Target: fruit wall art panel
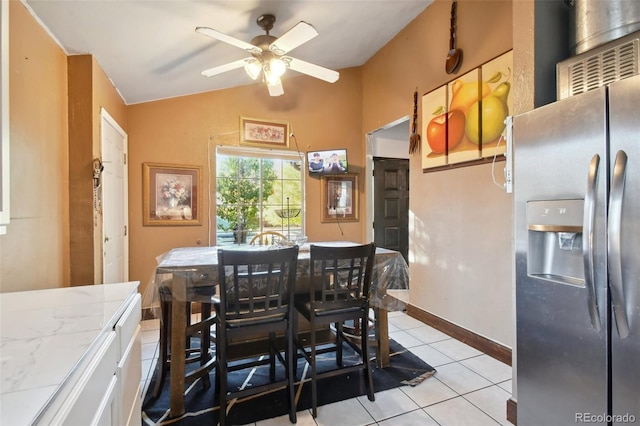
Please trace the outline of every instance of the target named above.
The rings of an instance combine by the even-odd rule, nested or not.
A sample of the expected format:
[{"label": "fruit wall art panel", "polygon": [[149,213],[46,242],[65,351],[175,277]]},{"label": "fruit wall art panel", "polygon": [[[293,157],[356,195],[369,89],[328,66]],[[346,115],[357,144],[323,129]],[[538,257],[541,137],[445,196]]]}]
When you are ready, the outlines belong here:
[{"label": "fruit wall art panel", "polygon": [[481,67],[481,74],[484,84],[488,85],[490,92],[482,97],[481,108],[482,129],[481,136],[482,157],[490,157],[506,153],[506,142],[504,133],[505,125],[504,121],[513,109],[513,97],[510,93],[513,63],[513,52],[509,51]]},{"label": "fruit wall art panel", "polygon": [[476,68],[447,85],[449,103],[448,110],[448,132],[447,137],[448,141],[448,164],[452,164],[474,160],[481,158],[481,147],[479,139],[479,118],[477,114],[472,114],[473,110],[477,105],[483,89],[480,83],[480,69]]},{"label": "fruit wall art panel", "polygon": [[422,96],[422,122],[426,129],[423,133],[421,154],[422,156],[422,168],[425,169],[447,165],[447,115],[446,111],[447,99],[447,92],[445,85],[433,91]]},{"label": "fruit wall art panel", "polygon": [[447,168],[465,163],[470,165],[486,162],[492,158],[503,159],[501,155],[506,151],[505,134],[505,119],[513,109],[513,100],[510,92],[514,54],[510,51],[422,96],[422,124],[423,128],[422,149],[422,170]]}]

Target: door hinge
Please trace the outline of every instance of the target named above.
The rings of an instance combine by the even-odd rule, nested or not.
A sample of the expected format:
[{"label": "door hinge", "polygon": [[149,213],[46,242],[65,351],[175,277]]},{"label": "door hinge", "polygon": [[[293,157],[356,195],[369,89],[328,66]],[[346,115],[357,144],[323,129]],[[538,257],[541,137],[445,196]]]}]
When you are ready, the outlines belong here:
[{"label": "door hinge", "polygon": [[124,229],[124,236],[127,236],[127,227],[125,224]]},{"label": "door hinge", "polygon": [[125,152],[123,155],[123,159],[125,166],[127,163],[127,155]]}]

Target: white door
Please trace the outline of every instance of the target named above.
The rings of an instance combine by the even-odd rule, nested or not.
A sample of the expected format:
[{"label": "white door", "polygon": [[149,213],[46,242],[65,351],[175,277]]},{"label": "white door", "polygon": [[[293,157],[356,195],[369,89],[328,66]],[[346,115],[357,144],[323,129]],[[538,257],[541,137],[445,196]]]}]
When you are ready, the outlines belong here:
[{"label": "white door", "polygon": [[127,151],[127,135],[111,116],[102,108],[101,113],[101,145],[103,169],[101,185],[102,192],[103,230],[103,284],[123,282],[128,281],[128,179],[126,159]]}]

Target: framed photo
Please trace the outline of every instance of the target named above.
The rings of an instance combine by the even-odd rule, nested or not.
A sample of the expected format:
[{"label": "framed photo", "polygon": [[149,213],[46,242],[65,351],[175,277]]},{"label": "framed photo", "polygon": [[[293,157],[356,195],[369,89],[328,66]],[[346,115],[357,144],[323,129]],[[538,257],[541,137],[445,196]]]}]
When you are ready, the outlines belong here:
[{"label": "framed photo", "polygon": [[198,166],[186,166],[171,164],[143,163],[143,225],[201,225],[201,206],[200,193],[202,168]]},{"label": "framed photo", "polygon": [[343,175],[331,175],[323,176],[322,187],[322,222],[347,221],[358,221],[358,189],[357,174],[345,174]]},{"label": "framed photo", "polygon": [[289,143],[289,123],[282,121],[264,120],[242,117],[240,119],[240,144],[272,148],[287,148]]}]

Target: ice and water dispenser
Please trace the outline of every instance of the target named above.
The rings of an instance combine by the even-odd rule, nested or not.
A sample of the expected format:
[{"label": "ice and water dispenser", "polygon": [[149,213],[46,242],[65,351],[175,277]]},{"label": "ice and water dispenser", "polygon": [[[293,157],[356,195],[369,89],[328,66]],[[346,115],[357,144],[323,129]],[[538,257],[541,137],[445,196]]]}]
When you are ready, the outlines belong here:
[{"label": "ice and water dispenser", "polygon": [[528,248],[528,275],[534,277],[565,284],[584,286],[584,273],[582,243],[584,199],[569,199],[567,200],[544,200],[527,202]]}]

